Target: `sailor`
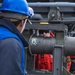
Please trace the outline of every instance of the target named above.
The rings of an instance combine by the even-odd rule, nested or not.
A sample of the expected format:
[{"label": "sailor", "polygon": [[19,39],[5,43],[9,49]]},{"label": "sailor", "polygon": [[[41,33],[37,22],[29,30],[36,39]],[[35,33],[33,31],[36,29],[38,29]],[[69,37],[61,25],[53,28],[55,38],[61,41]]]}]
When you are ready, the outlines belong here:
[{"label": "sailor", "polygon": [[0,75],[25,75],[26,73],[25,64],[24,66],[25,62],[25,54],[24,47],[27,47],[28,45],[27,41],[25,40],[22,34],[23,30],[24,32],[25,27],[28,17],[30,17],[30,11],[26,0],[3,0],[2,5],[0,9]]}]

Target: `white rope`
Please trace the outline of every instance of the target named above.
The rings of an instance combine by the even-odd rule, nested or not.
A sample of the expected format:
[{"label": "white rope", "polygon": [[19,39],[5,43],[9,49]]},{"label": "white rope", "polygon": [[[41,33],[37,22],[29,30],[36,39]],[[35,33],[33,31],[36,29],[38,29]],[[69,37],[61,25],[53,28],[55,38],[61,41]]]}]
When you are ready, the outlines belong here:
[{"label": "white rope", "polygon": [[27,19],[26,18],[23,26],[23,27],[21,31],[21,33],[24,31],[26,23],[27,23]]}]

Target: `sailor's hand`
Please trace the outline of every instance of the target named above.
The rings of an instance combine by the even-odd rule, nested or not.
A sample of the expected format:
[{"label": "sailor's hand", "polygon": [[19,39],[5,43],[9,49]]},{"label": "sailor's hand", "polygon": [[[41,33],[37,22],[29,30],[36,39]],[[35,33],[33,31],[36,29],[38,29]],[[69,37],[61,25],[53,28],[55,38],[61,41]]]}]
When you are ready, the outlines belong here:
[{"label": "sailor's hand", "polygon": [[46,37],[50,37],[50,33],[45,33],[44,31],[43,36]]}]

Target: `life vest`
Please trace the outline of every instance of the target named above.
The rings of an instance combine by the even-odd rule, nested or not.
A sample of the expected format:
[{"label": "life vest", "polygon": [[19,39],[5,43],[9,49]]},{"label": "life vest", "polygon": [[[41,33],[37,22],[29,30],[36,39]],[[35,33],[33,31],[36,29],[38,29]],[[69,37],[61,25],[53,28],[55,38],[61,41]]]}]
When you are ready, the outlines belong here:
[{"label": "life vest", "polygon": [[50,70],[52,70],[52,68],[53,58],[51,54],[35,54],[35,69]]},{"label": "life vest", "polygon": [[[68,62],[67,65],[67,70],[70,71],[71,63],[72,62]],[[67,56],[67,58],[70,58],[70,56]]]}]

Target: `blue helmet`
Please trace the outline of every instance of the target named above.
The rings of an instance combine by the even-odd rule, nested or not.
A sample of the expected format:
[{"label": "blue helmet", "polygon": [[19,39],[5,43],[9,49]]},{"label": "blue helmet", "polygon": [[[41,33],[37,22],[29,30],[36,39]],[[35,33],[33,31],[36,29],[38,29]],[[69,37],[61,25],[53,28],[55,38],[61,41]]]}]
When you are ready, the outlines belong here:
[{"label": "blue helmet", "polygon": [[26,0],[3,0],[2,5],[0,9],[0,11],[6,11],[18,13],[23,14],[29,16],[29,12],[28,5]]}]

